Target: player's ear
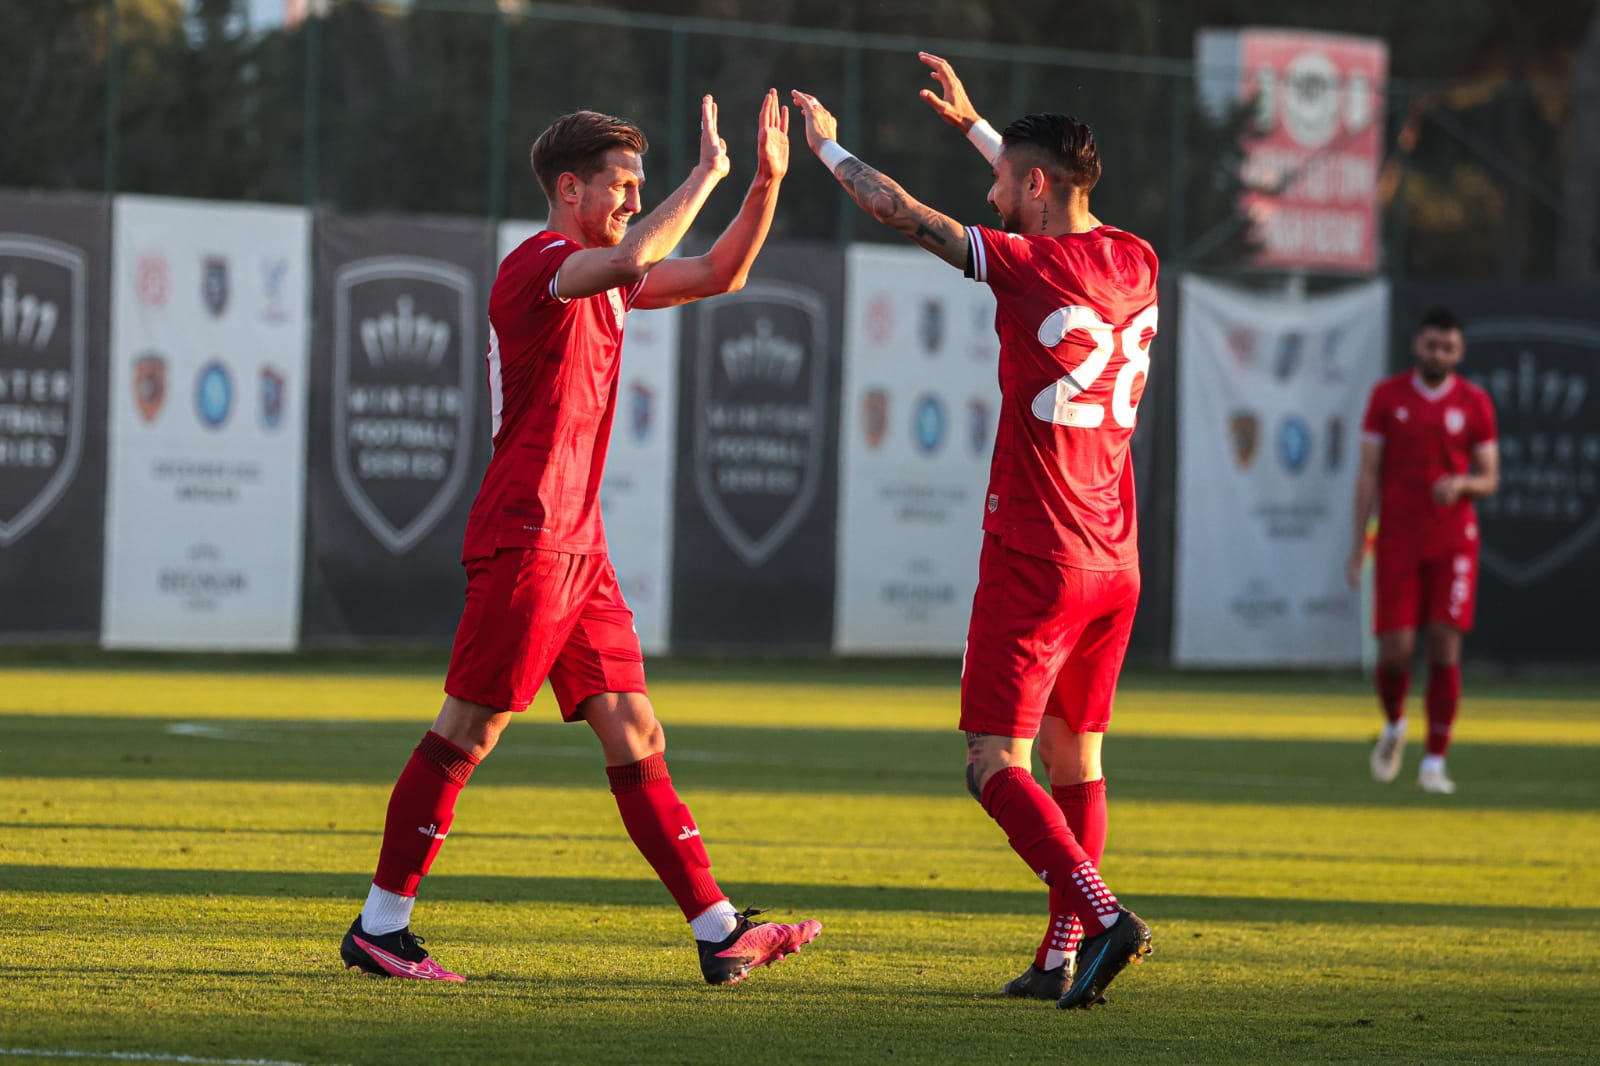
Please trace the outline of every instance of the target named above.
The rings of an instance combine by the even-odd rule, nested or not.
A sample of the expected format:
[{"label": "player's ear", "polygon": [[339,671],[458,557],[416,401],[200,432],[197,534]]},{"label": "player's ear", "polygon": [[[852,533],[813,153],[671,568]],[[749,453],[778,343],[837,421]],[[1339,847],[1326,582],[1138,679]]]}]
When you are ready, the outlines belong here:
[{"label": "player's ear", "polygon": [[1044,194],[1046,187],[1046,177],[1042,168],[1034,167],[1028,173],[1026,183],[1026,190],[1030,196],[1038,197]]},{"label": "player's ear", "polygon": [[560,199],[567,202],[576,202],[579,196],[579,188],[580,182],[576,174],[569,172],[563,172],[557,179],[557,192]]}]

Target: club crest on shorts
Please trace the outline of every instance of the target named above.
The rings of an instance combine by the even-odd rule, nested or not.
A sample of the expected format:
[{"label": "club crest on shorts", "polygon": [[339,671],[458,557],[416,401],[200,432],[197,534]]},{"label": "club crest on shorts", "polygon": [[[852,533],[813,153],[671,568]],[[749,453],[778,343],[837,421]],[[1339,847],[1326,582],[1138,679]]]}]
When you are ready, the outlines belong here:
[{"label": "club crest on shorts", "polygon": [[167,361],[160,353],[148,352],[136,358],[133,364],[132,393],[136,409],[142,421],[147,424],[154,421],[163,408],[167,392]]},{"label": "club crest on shorts", "polygon": [[694,437],[693,469],[695,489],[712,525],[746,566],[759,567],[790,538],[809,512],[820,488],[825,441],[828,435],[826,306],[816,291],[794,284],[766,280],[750,282],[743,290],[696,305],[696,345],[691,366]]},{"label": "club crest on shorts", "polygon": [[229,298],[229,271],[227,259],[223,256],[207,256],[202,260],[201,283],[201,293],[203,306],[213,318],[219,318],[225,313]]},{"label": "club crest on shorts", "polygon": [[87,302],[87,255],[82,249],[57,241],[39,239],[26,234],[0,233],[0,392],[0,408],[7,409],[7,422],[0,429],[0,547],[18,540],[54,507],[74,477],[82,450],[85,425]]},{"label": "club crest on shorts", "polygon": [[1590,558],[1600,537],[1600,328],[1590,321],[1509,317],[1471,321],[1464,332],[1470,348],[1471,373],[1466,376],[1487,392],[1495,410],[1501,476],[1497,494],[1474,503],[1482,542],[1482,568],[1513,587],[1545,581]]},{"label": "club crest on shorts", "polygon": [[875,450],[881,447],[887,432],[889,415],[889,397],[886,390],[879,388],[869,390],[863,395],[860,418],[863,437],[869,449]]},{"label": "club crest on shorts", "polygon": [[413,256],[382,256],[346,262],[333,275],[334,359],[331,402],[333,463],[339,490],[368,531],[394,555],[404,555],[439,524],[460,496],[469,474],[473,402],[479,387],[478,297],[473,276],[452,262]]}]

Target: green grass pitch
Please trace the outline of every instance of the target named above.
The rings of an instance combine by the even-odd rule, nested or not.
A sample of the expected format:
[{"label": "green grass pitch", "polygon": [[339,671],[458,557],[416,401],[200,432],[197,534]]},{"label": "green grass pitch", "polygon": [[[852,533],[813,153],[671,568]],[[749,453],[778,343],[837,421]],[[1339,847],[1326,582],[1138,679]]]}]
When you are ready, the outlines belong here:
[{"label": "green grass pitch", "polygon": [[1461,789],[1455,797],[1422,796],[1414,786],[1418,728],[1396,785],[1372,784],[1365,763],[1378,720],[1366,684],[1354,680],[1165,676],[1126,679],[1106,750],[1112,811],[1105,878],[1154,927],[1156,954],[1116,982],[1107,1007],[1087,1014],[1005,999],[997,989],[1026,965],[1044,924],[1045,893],[965,790],[950,664],[660,665],[652,681],[675,781],[700,822],[719,877],[736,904],[825,923],[814,946],[730,989],[704,986],[686,926],[623,832],[589,731],[557,724],[546,697],[512,727],[463,795],[452,837],[424,888],[414,923],[444,964],[469,976],[463,987],[360,978],[341,969],[336,950],[373,870],[389,785],[439,703],[437,674],[275,666],[253,673],[178,666],[118,670],[93,662],[61,669],[0,668],[0,1063],[265,1060],[290,1063],[893,1062],[1000,1063],[1580,1062],[1600,1058],[1600,707],[1592,687],[1468,682],[1451,769]]}]

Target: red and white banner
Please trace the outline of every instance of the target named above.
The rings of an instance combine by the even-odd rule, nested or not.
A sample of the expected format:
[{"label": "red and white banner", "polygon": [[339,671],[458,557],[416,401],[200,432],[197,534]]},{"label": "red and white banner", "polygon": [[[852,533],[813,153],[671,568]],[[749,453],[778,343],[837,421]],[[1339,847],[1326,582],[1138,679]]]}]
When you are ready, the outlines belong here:
[{"label": "red and white banner", "polygon": [[1212,101],[1250,101],[1251,115],[1240,140],[1245,153],[1240,176],[1245,188],[1239,207],[1254,219],[1255,266],[1371,274],[1378,266],[1376,179],[1381,160],[1388,54],[1383,40],[1292,30],[1247,28],[1235,31],[1201,31],[1198,44],[1202,97]]}]

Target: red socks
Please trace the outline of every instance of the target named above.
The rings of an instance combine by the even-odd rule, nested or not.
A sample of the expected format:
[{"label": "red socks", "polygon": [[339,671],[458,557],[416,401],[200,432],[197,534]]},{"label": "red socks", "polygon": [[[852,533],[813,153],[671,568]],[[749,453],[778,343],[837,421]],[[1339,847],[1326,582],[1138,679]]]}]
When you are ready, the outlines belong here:
[{"label": "red socks", "polygon": [[[1062,813],[1069,829],[1097,868],[1102,858],[1107,832],[1106,784],[1103,777],[1089,782],[1052,787],[1051,794]],[[1073,910],[1069,894],[1062,887],[1052,886],[1049,893],[1050,923],[1035,956],[1035,965],[1044,970],[1061,964],[1062,958],[1073,954],[1081,942],[1084,927]],[[1060,953],[1060,958],[1049,958],[1052,952]]]},{"label": "red socks", "polygon": [[1375,682],[1381,705],[1387,721],[1391,724],[1398,722],[1404,715],[1404,703],[1409,688],[1410,674],[1408,669],[1403,668],[1396,670],[1380,665],[1375,672]]},{"label": "red socks", "polygon": [[1459,663],[1444,665],[1430,663],[1426,703],[1428,730],[1425,754],[1442,757],[1447,754],[1458,709],[1461,687]]},{"label": "red socks", "polygon": [[1106,925],[1103,919],[1118,914],[1118,900],[1106,889],[1095,869],[1096,865],[1069,828],[1061,808],[1043,791],[1026,767],[1010,766],[992,775],[982,790],[982,806],[1007,834],[1010,845],[1037,875],[1053,888],[1060,887],[1069,910],[1097,934]]},{"label": "red socks", "polygon": [[638,850],[642,853],[689,920],[726,898],[710,872],[711,864],[691,814],[675,792],[662,754],[657,753],[630,765],[606,767],[623,823]]},{"label": "red socks", "polygon": [[415,896],[422,876],[426,875],[452,824],[456,799],[479,761],[430,730],[418,745],[394,786],[387,810],[385,829],[374,884],[383,889],[405,896]]}]

